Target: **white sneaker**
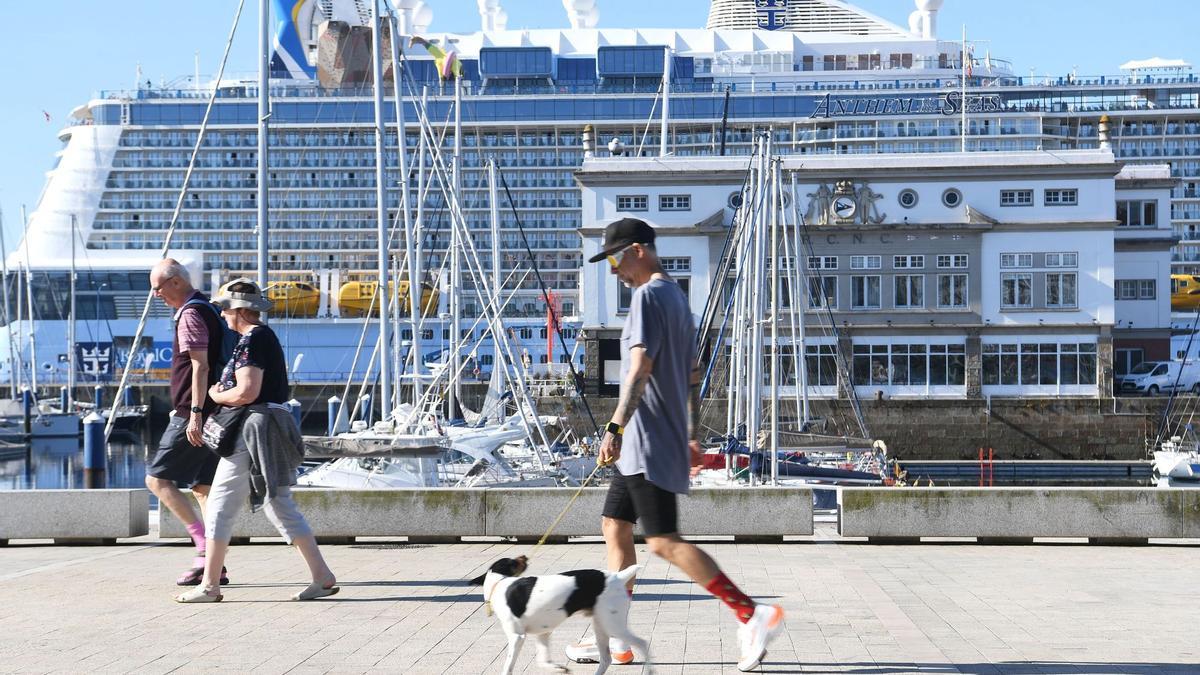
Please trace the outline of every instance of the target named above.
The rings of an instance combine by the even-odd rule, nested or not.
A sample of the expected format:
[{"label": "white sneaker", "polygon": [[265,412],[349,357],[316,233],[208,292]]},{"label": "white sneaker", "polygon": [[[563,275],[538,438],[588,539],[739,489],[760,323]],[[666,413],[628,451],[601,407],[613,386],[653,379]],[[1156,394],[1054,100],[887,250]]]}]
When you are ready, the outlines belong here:
[{"label": "white sneaker", "polygon": [[[594,635],[566,648],[565,652],[568,659],[577,663],[599,663],[599,654]],[[635,656],[631,648],[618,639],[610,637],[609,644],[610,653],[614,664],[627,664],[633,661]]]},{"label": "white sneaker", "polygon": [[740,626],[738,634],[741,651],[741,658],[738,663],[738,669],[744,673],[758,667],[766,653],[766,648],[770,640],[774,638],[783,624],[784,612],[780,606],[760,604],[755,607],[754,613],[748,622]]}]

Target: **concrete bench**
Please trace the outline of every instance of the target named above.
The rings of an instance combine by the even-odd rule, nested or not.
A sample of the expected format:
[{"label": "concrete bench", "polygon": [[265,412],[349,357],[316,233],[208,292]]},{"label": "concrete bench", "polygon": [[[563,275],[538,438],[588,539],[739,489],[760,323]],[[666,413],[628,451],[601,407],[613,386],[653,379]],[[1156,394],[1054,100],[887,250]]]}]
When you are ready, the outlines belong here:
[{"label": "concrete bench", "polygon": [[149,491],[144,489],[99,489],[95,490],[38,490],[0,491],[0,545],[6,545],[10,539],[52,539],[57,543],[93,543],[112,544],[117,539],[148,535]]},{"label": "concrete bench", "polygon": [[1150,538],[1200,538],[1200,490],[1124,487],[1004,487],[886,488],[842,488],[839,498],[839,533],[844,537],[864,537],[873,542],[912,543],[924,537],[972,537],[988,543],[1027,543],[1036,538],[1085,538],[1094,543],[1144,543]]},{"label": "concrete bench", "polygon": [[[501,536],[536,542],[575,494],[572,488],[417,489],[360,490],[297,488],[292,493],[320,541],[348,541],[358,537],[406,536],[411,541],[434,542],[455,541],[464,536]],[[784,488],[711,488],[694,490],[680,501],[680,528],[686,536],[732,536],[740,540],[777,540],[785,535],[810,535],[813,531],[811,490]],[[572,536],[599,536],[605,488],[587,488],[552,533],[556,542]],[[239,513],[234,529],[234,539],[279,536],[264,514],[251,514],[246,507]],[[160,538],[187,538],[187,532],[168,510],[160,515]]]},{"label": "concrete bench", "polygon": [[[777,540],[785,535],[810,535],[813,531],[812,490],[807,488],[697,488],[679,500],[679,525],[684,537],[733,536],[737,540]],[[565,507],[576,490],[557,488],[487,489],[485,529],[488,535],[537,540]],[[606,488],[588,488],[579,498],[553,532],[553,537],[598,536]]]},{"label": "concrete bench", "polygon": [[[292,493],[300,510],[305,516],[320,542],[343,542],[366,536],[405,536],[413,540],[441,541],[445,539],[484,535],[484,490],[428,489],[346,489],[294,488]],[[248,505],[244,505],[237,517],[233,530],[235,539],[280,536],[263,512],[251,513]],[[187,538],[186,529],[167,508],[160,510],[160,538]]]}]

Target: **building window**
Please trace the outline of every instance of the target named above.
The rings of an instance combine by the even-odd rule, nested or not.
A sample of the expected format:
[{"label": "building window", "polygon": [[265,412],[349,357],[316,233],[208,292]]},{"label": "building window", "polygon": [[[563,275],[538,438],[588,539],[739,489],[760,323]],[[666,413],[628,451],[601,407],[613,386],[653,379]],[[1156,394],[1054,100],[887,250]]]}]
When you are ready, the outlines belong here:
[{"label": "building window", "polygon": [[1097,373],[1096,345],[1092,343],[1023,343],[1019,344],[982,344],[982,385],[1095,385]]},{"label": "building window", "polygon": [[838,276],[824,276],[822,277],[812,277],[808,279],[809,295],[809,308],[822,308],[837,309],[837,296]]},{"label": "building window", "polygon": [[1078,266],[1078,254],[1073,252],[1067,253],[1047,253],[1045,259],[1045,266],[1049,268],[1073,268]]},{"label": "building window", "polygon": [[1157,227],[1157,202],[1153,200],[1119,200],[1117,204],[1117,214],[1116,218],[1120,227]]},{"label": "building window", "polygon": [[1044,204],[1047,206],[1070,206],[1077,205],[1078,201],[1078,189],[1046,189],[1044,195]]},{"label": "building window", "polygon": [[1033,189],[1020,189],[1018,190],[1002,190],[1000,194],[1000,202],[1001,206],[1033,206]]},{"label": "building window", "polygon": [[941,254],[937,256],[937,267],[940,269],[964,269],[968,267],[968,254]]},{"label": "building window", "polygon": [[1007,273],[1001,275],[1001,308],[1027,308],[1032,307],[1032,274],[1018,273]]},{"label": "building window", "polygon": [[659,259],[663,270],[669,274],[684,273],[691,273],[691,257],[664,257]]},{"label": "building window", "polygon": [[1152,279],[1146,280],[1138,280],[1138,299],[1143,300],[1152,300],[1156,299],[1156,289],[1157,285],[1156,280]]},{"label": "building window", "polygon": [[901,206],[905,208],[913,208],[918,202],[919,198],[915,190],[909,189],[903,189],[898,195],[898,200]]},{"label": "building window", "polygon": [[622,195],[617,197],[617,211],[646,211],[648,208],[648,197],[645,195]]},{"label": "building window", "polygon": [[625,284],[618,282],[618,300],[617,313],[624,313],[628,312],[631,304],[633,289],[628,288]]},{"label": "building window", "polygon": [[1138,293],[1138,280],[1117,280],[1115,286],[1115,300],[1136,300]]},{"label": "building window", "polygon": [[889,385],[889,345],[865,345],[855,344],[853,348],[852,369],[852,376],[853,384],[857,386],[870,385]]},{"label": "building window", "polygon": [[965,384],[965,344],[930,344],[929,349],[929,385],[952,385],[961,386]]},{"label": "building window", "polygon": [[807,384],[811,386],[837,386],[837,361],[835,345],[815,345],[805,344],[805,365],[807,373]]},{"label": "building window", "polygon": [[855,256],[851,256],[851,269],[881,269],[881,256],[877,255],[859,255]]},{"label": "building window", "polygon": [[1046,306],[1052,308],[1072,308],[1077,307],[1077,275],[1073,273],[1047,273],[1046,278]]},{"label": "building window", "polygon": [[1125,375],[1131,372],[1133,368],[1144,361],[1144,350],[1140,348],[1115,349],[1114,370],[1116,375]]},{"label": "building window", "polygon": [[962,195],[960,191],[954,188],[951,188],[944,191],[942,195],[942,201],[945,206],[951,208],[957,207],[962,201]]},{"label": "building window", "polygon": [[1001,268],[1033,268],[1033,253],[1003,253],[1001,256]]},{"label": "building window", "polygon": [[838,260],[837,256],[810,256],[808,259],[808,268],[816,270],[834,270],[838,269]]},{"label": "building window", "polygon": [[881,305],[881,277],[876,275],[868,276],[852,276],[852,309],[879,309]]},{"label": "building window", "polygon": [[968,275],[964,274],[946,274],[938,276],[938,308],[967,308]]},{"label": "building window", "polygon": [[691,195],[661,195],[659,198],[659,211],[687,211],[691,210]]},{"label": "building window", "polygon": [[925,265],[925,255],[898,255],[893,257],[893,268],[898,270],[901,269],[923,269]]},{"label": "building window", "polygon": [[924,308],[924,275],[899,275],[894,278],[894,307],[899,308]]}]

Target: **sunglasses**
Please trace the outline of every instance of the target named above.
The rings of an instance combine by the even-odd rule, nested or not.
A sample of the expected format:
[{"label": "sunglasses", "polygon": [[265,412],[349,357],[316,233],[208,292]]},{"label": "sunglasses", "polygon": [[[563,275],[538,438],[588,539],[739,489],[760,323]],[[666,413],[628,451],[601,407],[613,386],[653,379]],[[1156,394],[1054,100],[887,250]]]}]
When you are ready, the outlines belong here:
[{"label": "sunglasses", "polygon": [[632,245],[632,244],[611,254],[606,257],[607,260],[613,270],[618,269],[626,253]]}]

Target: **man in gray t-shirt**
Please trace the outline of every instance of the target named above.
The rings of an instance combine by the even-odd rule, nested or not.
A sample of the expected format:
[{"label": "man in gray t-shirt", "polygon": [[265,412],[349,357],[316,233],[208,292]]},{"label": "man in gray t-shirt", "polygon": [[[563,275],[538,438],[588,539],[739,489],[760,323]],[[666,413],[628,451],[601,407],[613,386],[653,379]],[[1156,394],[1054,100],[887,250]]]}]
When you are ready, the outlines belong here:
[{"label": "man in gray t-shirt", "polygon": [[[615,462],[616,469],[605,500],[602,522],[610,570],[619,571],[637,563],[632,527],[640,520],[649,551],[675,565],[734,611],[739,621],[740,671],[758,668],[769,640],[782,628],[783,611],[780,607],[756,603],[735,586],[704,551],[683,539],[679,534],[677,496],[688,492],[690,466],[699,456],[698,428],[700,372],[696,356],[695,327],[686,295],[662,268],[656,252],[654,229],[643,221],[628,217],[607,226],[602,251],[588,262],[607,260],[614,275],[626,286],[635,289],[621,339],[622,373],[621,396],[611,421],[606,425],[599,456],[600,464]],[[567,657],[577,661],[599,661],[601,653],[595,644],[581,644],[567,648]],[[619,663],[629,663],[635,657],[627,645],[610,640],[610,657]]]}]

